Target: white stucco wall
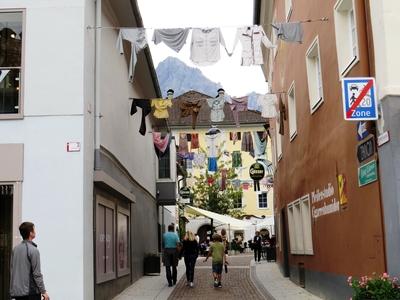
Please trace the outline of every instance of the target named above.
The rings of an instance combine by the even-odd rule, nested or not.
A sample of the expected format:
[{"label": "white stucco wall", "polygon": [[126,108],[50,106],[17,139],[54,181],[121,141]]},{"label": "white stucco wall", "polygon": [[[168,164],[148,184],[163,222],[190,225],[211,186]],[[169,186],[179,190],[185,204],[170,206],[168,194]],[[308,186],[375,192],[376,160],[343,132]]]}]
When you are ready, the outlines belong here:
[{"label": "white stucco wall", "polygon": [[[0,8],[26,8],[25,36],[25,47],[23,71],[24,120],[0,120],[0,143],[24,143],[24,180],[22,184],[22,218],[19,222],[28,220],[36,223],[38,245],[41,253],[42,269],[47,288],[52,299],[85,299],[85,289],[93,289],[84,276],[84,217],[89,212],[84,210],[83,202],[83,151],[85,144],[83,132],[84,122],[83,88],[84,50],[84,0],[39,0],[35,1],[25,0],[1,0]],[[66,142],[81,142],[82,152],[70,153],[66,151]]]},{"label": "white stucco wall", "polygon": [[[101,31],[101,68],[101,99],[100,112],[102,116],[100,120],[100,143],[115,156],[138,182],[155,197],[155,180],[156,172],[155,155],[151,132],[151,125],[149,121],[149,115],[146,119],[147,127],[147,131],[145,136],[139,135],[139,131],[141,119],[141,108],[138,108],[138,112],[131,117],[130,112],[131,102],[128,97],[145,98],[151,97],[143,93],[140,84],[132,84],[128,82],[128,63],[129,57],[120,54],[116,46],[117,30],[111,29],[105,29]],[[102,26],[116,26],[115,20],[111,20],[113,14],[107,11],[107,14],[103,14],[102,22]],[[147,85],[153,85],[149,81]]]},{"label": "white stucco wall", "polygon": [[370,0],[371,14],[371,18],[373,33],[377,87],[378,95],[380,99],[388,95],[400,95],[400,78],[399,74],[400,64],[400,58],[399,54],[400,48],[400,42],[398,30],[400,27],[400,20],[399,16],[400,8],[400,1],[396,0],[390,0],[380,1]]}]

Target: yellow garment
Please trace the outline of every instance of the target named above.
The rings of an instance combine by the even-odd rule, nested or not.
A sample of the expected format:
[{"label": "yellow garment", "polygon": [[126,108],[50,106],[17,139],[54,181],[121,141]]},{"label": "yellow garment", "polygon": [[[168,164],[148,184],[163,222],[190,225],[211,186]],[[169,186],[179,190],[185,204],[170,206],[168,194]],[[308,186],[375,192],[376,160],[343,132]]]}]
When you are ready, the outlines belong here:
[{"label": "yellow garment", "polygon": [[152,108],[153,106],[155,107],[154,116],[159,119],[169,118],[167,117],[169,117],[168,108],[168,107],[172,107],[172,101],[169,99],[156,98],[151,100],[151,104]]}]

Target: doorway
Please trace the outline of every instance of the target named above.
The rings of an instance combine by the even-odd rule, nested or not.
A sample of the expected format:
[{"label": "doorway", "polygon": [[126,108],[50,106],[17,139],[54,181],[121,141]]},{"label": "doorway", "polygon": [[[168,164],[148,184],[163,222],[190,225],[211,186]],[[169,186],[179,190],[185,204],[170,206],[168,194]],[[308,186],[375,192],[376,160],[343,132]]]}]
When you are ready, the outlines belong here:
[{"label": "doorway", "polygon": [[282,230],[281,236],[282,240],[283,263],[283,267],[284,275],[286,277],[290,277],[289,259],[288,238],[288,228],[286,220],[286,209],[282,207],[281,212],[281,216],[280,220],[282,227],[281,226]]},{"label": "doorway", "polygon": [[9,290],[10,274],[10,262],[12,247],[12,237],[13,209],[13,205],[14,185],[0,185],[0,300],[4,300],[8,299]]}]

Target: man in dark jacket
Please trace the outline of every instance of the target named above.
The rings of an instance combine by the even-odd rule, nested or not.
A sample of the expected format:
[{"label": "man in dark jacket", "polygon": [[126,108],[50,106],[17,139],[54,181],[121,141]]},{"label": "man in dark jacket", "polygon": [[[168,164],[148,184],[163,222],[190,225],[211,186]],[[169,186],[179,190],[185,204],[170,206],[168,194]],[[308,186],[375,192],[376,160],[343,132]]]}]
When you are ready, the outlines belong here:
[{"label": "man in dark jacket", "polygon": [[260,262],[261,257],[262,243],[261,245],[262,239],[259,231],[256,231],[253,241],[254,258],[255,262]]},{"label": "man in dark jacket", "polygon": [[22,300],[40,300],[43,296],[43,300],[49,300],[49,297],[46,291],[40,266],[40,254],[36,244],[32,242],[36,235],[34,224],[30,222],[25,222],[20,225],[19,230],[23,240],[20,244],[13,249],[11,261],[11,271],[10,294],[13,299]]}]

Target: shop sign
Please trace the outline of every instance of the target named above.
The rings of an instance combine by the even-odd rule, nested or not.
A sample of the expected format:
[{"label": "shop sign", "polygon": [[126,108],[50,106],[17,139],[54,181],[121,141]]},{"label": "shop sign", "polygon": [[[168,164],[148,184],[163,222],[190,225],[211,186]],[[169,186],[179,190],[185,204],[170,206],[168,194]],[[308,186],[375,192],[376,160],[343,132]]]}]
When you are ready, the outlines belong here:
[{"label": "shop sign", "polygon": [[328,185],[321,190],[317,189],[312,192],[311,191],[312,214],[312,218],[316,219],[323,216],[334,213],[339,211],[340,207],[339,202],[334,195],[335,193],[333,185],[329,182]]},{"label": "shop sign", "polygon": [[180,196],[183,198],[190,198],[190,193],[191,195],[190,189],[187,187],[182,187],[179,191]]},{"label": "shop sign", "polygon": [[265,175],[265,170],[263,165],[257,162],[250,166],[249,172],[250,178],[256,181],[258,181],[262,179]]},{"label": "shop sign", "polygon": [[378,177],[377,166],[376,159],[372,161],[367,163],[363,165],[358,168],[358,177],[359,187],[366,185],[375,181],[377,181]]},{"label": "shop sign", "polygon": [[371,157],[375,154],[375,141],[373,136],[372,135],[369,139],[359,144],[357,148],[357,156],[359,163],[361,163]]},{"label": "shop sign", "polygon": [[379,147],[385,144],[390,141],[390,136],[389,131],[386,131],[384,132],[378,136],[377,142],[378,146]]},{"label": "shop sign", "polygon": [[80,152],[81,146],[80,147],[80,142],[67,142],[67,152]]}]

